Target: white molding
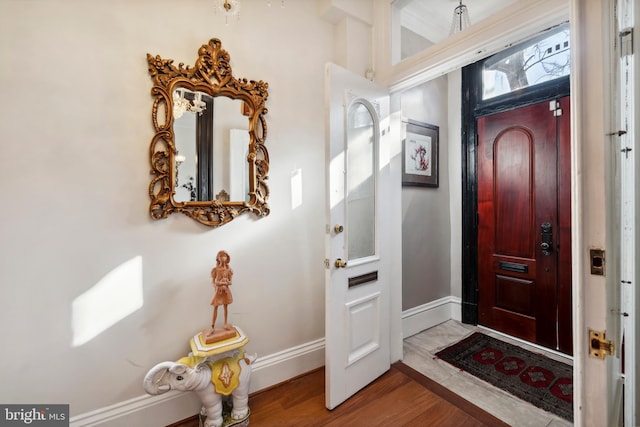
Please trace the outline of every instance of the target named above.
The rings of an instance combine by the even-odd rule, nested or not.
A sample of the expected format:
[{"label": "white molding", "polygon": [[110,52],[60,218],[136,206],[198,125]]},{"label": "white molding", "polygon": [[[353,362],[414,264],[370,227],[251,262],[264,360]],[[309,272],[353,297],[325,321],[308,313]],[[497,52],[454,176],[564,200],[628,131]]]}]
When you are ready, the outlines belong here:
[{"label": "white molding", "polygon": [[[143,395],[102,408],[75,416],[70,419],[70,427],[119,427],[125,425],[168,425],[196,415],[200,407],[200,403],[195,393],[171,391],[157,396]],[[261,390],[323,366],[325,361],[325,339],[322,338],[256,359],[253,366],[250,393]],[[461,300],[457,297],[446,297],[402,312],[402,325],[403,337],[410,336],[450,319],[460,320]]]},{"label": "white molding", "polygon": [[317,340],[294,347],[263,357],[259,357],[253,365],[252,374],[264,369],[271,367],[280,363],[289,361],[292,359],[320,350],[324,350],[325,340],[326,339],[322,338]]},{"label": "white molding", "polygon": [[324,366],[325,362],[325,337],[263,357],[259,357],[252,372],[250,392],[254,392],[282,382],[299,375]]},{"label": "white molding", "polygon": [[184,393],[177,391],[171,391],[157,396],[143,395],[102,408],[72,417],[70,421],[70,427],[98,426],[103,427],[116,427],[126,425],[167,425],[192,416],[198,413],[201,405],[195,393]]},{"label": "white molding", "polygon": [[461,299],[458,297],[449,296],[403,311],[402,316],[402,323],[403,339],[411,336],[451,319],[461,321]]},{"label": "white molding", "polygon": [[401,91],[450,72],[500,51],[516,43],[523,41],[540,32],[569,20],[569,1],[538,0],[534,1],[519,1],[512,4],[486,19],[458,33],[391,67],[390,75],[385,77],[392,92]]},{"label": "white molding", "polygon": [[[195,393],[188,392],[171,391],[157,396],[143,395],[102,408],[72,417],[70,421],[70,427],[87,427],[91,426],[110,427],[156,425],[168,425],[185,419],[198,414],[201,405]],[[321,338],[310,342],[259,358],[255,361],[252,371],[250,392],[254,392],[279,383],[296,376],[318,368],[324,365],[324,357],[325,339]],[[142,390],[142,380],[140,386]]]}]

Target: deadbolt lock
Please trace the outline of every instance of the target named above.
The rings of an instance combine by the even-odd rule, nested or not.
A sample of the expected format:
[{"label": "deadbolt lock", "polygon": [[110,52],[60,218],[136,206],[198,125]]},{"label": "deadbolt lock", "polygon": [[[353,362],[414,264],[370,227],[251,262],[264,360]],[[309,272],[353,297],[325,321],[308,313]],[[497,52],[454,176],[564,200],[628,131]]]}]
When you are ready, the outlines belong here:
[{"label": "deadbolt lock", "polygon": [[595,249],[591,248],[590,251],[590,271],[592,275],[600,275],[605,276],[605,251],[602,249]]},{"label": "deadbolt lock", "polygon": [[546,222],[541,225],[541,242],[540,247],[543,255],[547,256],[552,254],[553,249],[552,244],[552,226],[550,222]]}]

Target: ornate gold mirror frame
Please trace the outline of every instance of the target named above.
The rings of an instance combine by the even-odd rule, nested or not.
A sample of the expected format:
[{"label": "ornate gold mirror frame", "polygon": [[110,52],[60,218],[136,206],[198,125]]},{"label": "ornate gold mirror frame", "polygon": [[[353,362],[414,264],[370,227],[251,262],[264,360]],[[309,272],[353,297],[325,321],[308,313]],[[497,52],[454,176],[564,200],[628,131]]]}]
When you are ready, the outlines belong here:
[{"label": "ornate gold mirror frame", "polygon": [[[251,212],[259,217],[267,216],[269,212],[268,200],[269,190],[267,182],[269,167],[269,158],[265,143],[267,131],[265,102],[268,96],[268,82],[238,79],[233,76],[230,64],[230,55],[222,47],[221,41],[215,38],[200,47],[195,65],[191,67],[181,63],[176,67],[171,59],[163,59],[158,55],[154,56],[147,54],[149,70],[154,85],[151,91],[153,97],[152,120],[156,132],[150,144],[150,158],[152,179],[149,186],[150,214],[154,219],[162,219],[174,212],[180,212],[205,225],[216,227],[228,223],[243,212]],[[175,201],[177,177],[176,157],[177,153],[174,126],[174,107],[173,102],[174,90],[179,88],[210,95],[214,98],[223,97],[242,101],[242,114],[248,117],[249,148],[246,160],[248,175],[247,180],[248,194],[243,201],[229,201],[217,196],[215,200]]]}]

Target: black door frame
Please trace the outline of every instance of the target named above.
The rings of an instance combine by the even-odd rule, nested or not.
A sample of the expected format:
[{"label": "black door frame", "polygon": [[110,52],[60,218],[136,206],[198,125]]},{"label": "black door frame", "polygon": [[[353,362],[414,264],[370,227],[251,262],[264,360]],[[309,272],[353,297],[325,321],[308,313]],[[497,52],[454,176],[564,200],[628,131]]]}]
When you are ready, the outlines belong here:
[{"label": "black door frame", "polygon": [[462,293],[462,309],[461,318],[463,323],[478,325],[478,269],[477,260],[478,250],[477,246],[478,230],[477,187],[477,119],[480,117],[570,95],[570,84],[568,76],[484,101],[482,99],[482,67],[487,60],[492,60],[499,56],[506,56],[524,46],[519,45],[462,68],[462,127],[461,131],[462,151]]}]

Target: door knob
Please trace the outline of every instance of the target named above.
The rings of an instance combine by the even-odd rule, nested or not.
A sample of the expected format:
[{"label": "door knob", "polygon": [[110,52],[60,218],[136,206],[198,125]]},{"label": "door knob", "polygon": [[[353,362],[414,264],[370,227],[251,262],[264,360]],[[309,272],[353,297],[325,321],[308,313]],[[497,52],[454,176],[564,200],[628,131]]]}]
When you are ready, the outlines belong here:
[{"label": "door knob", "polygon": [[334,230],[336,234],[342,233],[344,229],[344,227],[342,225],[338,224],[334,226]]},{"label": "door knob", "polygon": [[347,264],[347,262],[342,260],[343,259],[339,258],[335,260],[334,264],[336,268],[345,268]]}]

